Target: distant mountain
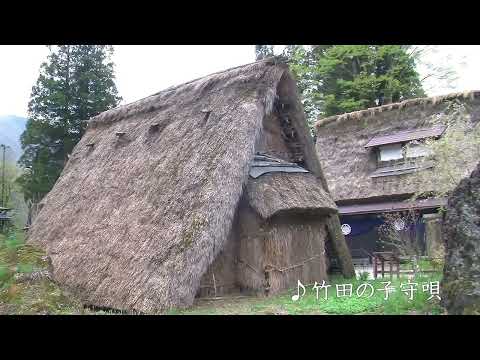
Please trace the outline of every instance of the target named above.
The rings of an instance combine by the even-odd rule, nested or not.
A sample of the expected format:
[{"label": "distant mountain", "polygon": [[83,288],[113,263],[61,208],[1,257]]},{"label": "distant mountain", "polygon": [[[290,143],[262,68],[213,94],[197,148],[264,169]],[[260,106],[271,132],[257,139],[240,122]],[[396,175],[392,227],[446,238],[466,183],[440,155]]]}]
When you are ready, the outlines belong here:
[{"label": "distant mountain", "polygon": [[7,149],[7,156],[12,160],[17,161],[22,153],[20,138],[21,135],[25,129],[27,119],[13,115],[6,116],[0,116],[0,144],[4,144],[10,147],[10,149]]}]

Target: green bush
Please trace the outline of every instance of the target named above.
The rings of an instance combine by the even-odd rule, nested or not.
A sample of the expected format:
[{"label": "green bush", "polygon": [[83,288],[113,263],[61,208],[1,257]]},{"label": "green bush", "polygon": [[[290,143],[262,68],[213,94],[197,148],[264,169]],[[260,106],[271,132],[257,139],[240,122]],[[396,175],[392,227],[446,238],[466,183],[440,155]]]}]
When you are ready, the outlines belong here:
[{"label": "green bush", "polygon": [[43,253],[29,245],[25,244],[23,233],[12,231],[5,235],[0,236],[0,288],[3,288],[11,284],[16,273],[30,273],[45,266],[42,257]]}]

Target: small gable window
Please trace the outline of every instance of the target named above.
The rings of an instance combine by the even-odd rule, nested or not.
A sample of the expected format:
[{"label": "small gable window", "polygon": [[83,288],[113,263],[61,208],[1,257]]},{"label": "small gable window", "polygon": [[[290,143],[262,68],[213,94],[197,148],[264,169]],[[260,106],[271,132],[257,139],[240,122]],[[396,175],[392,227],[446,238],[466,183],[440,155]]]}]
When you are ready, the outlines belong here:
[{"label": "small gable window", "polygon": [[388,145],[380,146],[379,149],[379,161],[381,162],[385,162],[395,160],[403,159],[403,151],[402,144],[391,144],[393,145]]},{"label": "small gable window", "polygon": [[376,177],[405,174],[423,168],[429,168],[433,166],[433,161],[429,158],[427,162],[418,165],[415,160],[421,158],[427,158],[432,155],[431,151],[424,145],[424,140],[430,138],[435,139],[440,137],[445,130],[445,126],[433,126],[435,127],[410,130],[406,130],[391,134],[372,137],[364,147],[369,148],[377,154],[377,170],[372,173],[370,177]]}]

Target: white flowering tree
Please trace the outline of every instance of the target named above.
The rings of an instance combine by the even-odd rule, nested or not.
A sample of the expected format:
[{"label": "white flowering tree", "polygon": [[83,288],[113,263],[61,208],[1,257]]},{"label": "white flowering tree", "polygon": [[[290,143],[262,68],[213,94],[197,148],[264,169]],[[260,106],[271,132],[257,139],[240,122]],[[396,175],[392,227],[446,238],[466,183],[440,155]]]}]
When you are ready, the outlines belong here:
[{"label": "white flowering tree", "polygon": [[[444,113],[434,117],[432,120],[434,124],[447,126],[442,138],[436,139],[429,139],[422,143],[423,151],[426,155],[415,160],[417,168],[426,168],[433,160],[434,166],[425,171],[418,171],[408,179],[418,189],[413,198],[438,197],[447,197],[463,178],[467,177],[474,169],[480,158],[480,121],[472,121],[468,105],[457,100],[450,102]],[[411,144],[406,147],[412,147],[417,144]]]}]

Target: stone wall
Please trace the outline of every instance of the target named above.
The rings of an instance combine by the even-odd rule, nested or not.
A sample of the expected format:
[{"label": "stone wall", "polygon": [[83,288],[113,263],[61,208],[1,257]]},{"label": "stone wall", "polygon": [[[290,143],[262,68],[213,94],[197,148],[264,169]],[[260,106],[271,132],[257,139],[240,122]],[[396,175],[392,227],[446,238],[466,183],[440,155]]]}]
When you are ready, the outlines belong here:
[{"label": "stone wall", "polygon": [[444,227],[444,239],[446,247],[446,252],[443,279],[441,285],[441,291],[442,303],[446,308],[449,314],[475,314],[480,315],[480,162],[476,169],[469,178],[462,180],[449,198]]}]

